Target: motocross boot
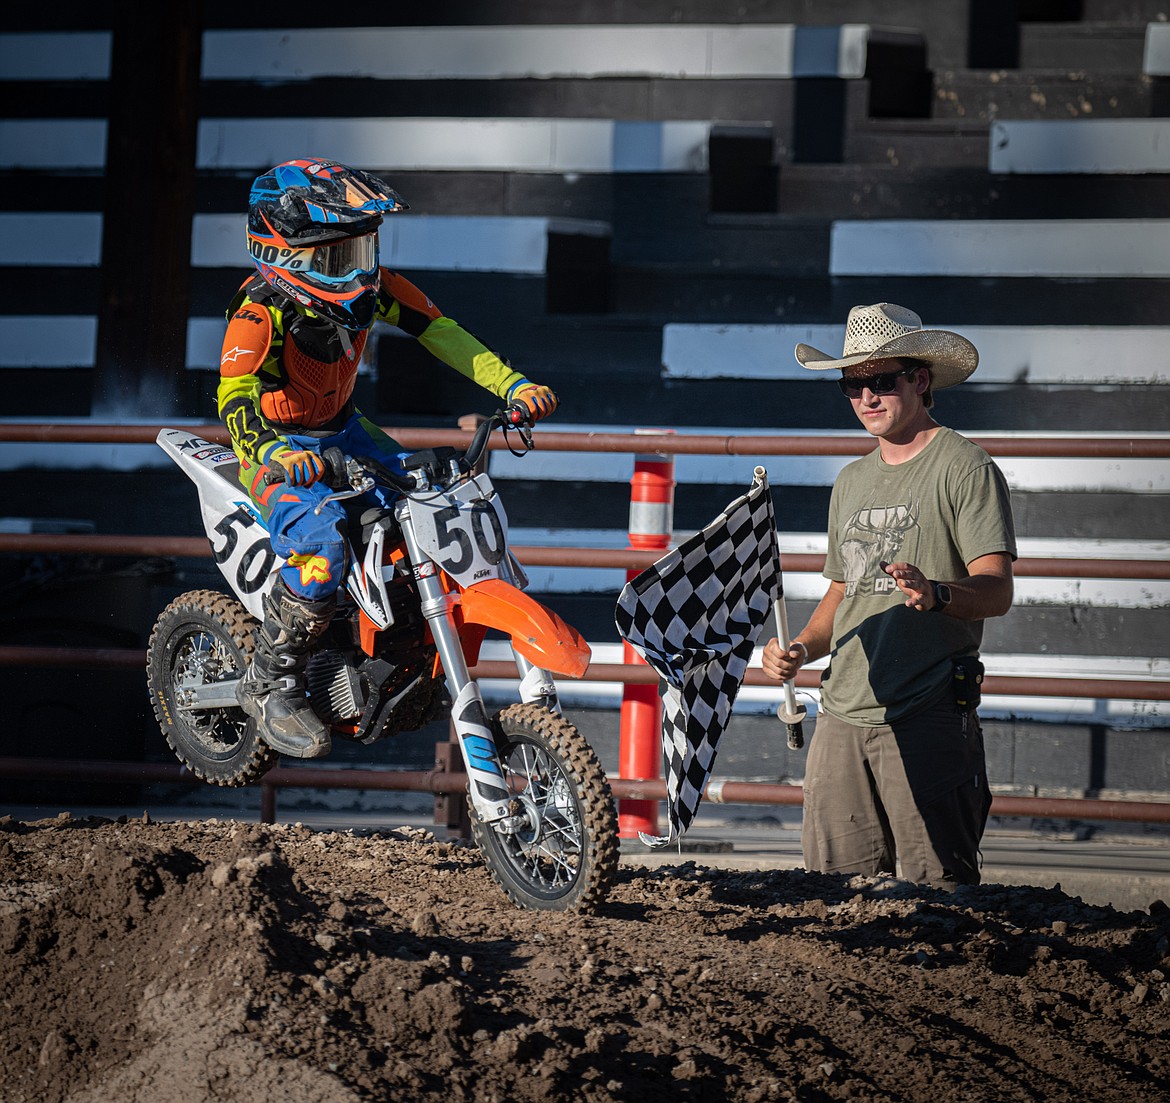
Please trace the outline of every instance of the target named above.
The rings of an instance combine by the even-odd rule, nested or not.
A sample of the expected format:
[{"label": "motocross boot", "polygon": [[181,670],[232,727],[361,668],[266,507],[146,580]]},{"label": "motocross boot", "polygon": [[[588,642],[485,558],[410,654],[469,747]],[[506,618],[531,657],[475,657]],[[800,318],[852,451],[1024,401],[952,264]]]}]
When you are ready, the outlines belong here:
[{"label": "motocross boot", "polygon": [[336,594],[317,602],[305,600],[293,594],[282,580],[278,580],[271,594],[264,600],[265,618],[257,633],[253,660],[237,688],[236,699],[247,715],[255,720],[259,737],[268,745],[282,754],[298,758],[317,758],[329,753],[331,742],[328,730],[313,710],[306,697],[304,674],[311,646],[329,625],[336,603]]}]

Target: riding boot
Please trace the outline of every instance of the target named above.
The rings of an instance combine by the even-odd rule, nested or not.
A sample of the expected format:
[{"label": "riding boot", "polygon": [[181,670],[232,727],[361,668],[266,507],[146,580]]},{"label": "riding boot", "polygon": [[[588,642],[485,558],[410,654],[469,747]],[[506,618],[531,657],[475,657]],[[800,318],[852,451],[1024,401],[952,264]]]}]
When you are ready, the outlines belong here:
[{"label": "riding boot", "polygon": [[247,715],[255,720],[258,734],[265,743],[282,754],[298,758],[316,758],[328,754],[331,748],[329,732],[306,699],[304,674],[311,645],[324,632],[331,620],[336,602],[336,594],[315,602],[295,596],[282,580],[278,580],[271,594],[264,600],[265,618],[257,633],[253,660],[237,688],[237,700]]}]

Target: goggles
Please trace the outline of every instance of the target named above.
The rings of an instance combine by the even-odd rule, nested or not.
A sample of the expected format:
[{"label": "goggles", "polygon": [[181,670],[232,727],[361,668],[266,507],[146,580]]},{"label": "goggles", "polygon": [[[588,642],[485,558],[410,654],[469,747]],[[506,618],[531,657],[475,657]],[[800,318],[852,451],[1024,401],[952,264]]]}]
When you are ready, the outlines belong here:
[{"label": "goggles", "polygon": [[897,371],[884,372],[861,378],[841,378],[836,381],[842,393],[850,399],[857,399],[862,396],[863,390],[868,389],[875,395],[889,394],[897,390],[897,381],[899,377],[908,375],[918,370],[921,365],[914,365]]},{"label": "goggles", "polygon": [[316,246],[312,251],[312,272],[323,279],[341,282],[359,275],[373,272],[378,264],[378,236],[376,232],[357,237],[347,238],[337,242]]},{"label": "goggles", "polygon": [[341,284],[373,273],[378,267],[379,252],[377,232],[357,236],[326,244],[295,249],[284,249],[265,244],[258,239],[250,236],[249,249],[256,259],[277,268],[313,277],[322,282]]}]

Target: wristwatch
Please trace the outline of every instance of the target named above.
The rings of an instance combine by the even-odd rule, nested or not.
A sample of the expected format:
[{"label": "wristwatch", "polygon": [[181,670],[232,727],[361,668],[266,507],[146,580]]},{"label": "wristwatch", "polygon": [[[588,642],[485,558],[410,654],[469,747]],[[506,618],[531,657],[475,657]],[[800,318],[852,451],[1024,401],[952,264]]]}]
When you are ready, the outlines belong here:
[{"label": "wristwatch", "polygon": [[931,580],[931,584],[933,592],[934,602],[931,611],[942,613],[951,602],[952,598],[951,590],[948,584]]}]

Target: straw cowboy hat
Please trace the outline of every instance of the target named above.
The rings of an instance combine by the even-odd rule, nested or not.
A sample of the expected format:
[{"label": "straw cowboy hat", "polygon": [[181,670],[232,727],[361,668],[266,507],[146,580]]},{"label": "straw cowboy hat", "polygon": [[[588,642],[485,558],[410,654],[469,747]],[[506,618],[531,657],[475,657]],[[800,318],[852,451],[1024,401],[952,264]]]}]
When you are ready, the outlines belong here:
[{"label": "straw cowboy hat", "polygon": [[924,361],[930,366],[933,389],[938,390],[960,384],[974,372],[978,364],[978,351],[969,341],[950,331],[924,329],[919,315],[909,309],[889,303],[879,304],[853,307],[848,314],[842,358],[837,358],[803,343],[796,345],[795,356],[800,365],[811,370],[846,369],[872,361],[897,357],[911,358]]}]

